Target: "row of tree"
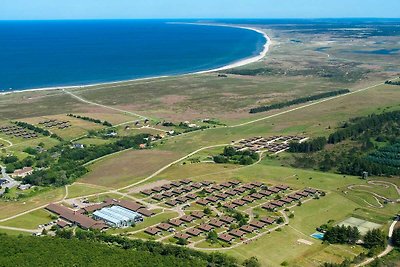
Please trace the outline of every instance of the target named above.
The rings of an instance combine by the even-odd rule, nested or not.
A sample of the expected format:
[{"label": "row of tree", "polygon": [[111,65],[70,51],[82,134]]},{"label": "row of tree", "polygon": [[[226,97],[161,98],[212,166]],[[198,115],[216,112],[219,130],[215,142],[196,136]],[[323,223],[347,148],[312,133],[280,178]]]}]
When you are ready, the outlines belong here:
[{"label": "row of tree", "polygon": [[340,89],[342,90],[331,91],[318,94],[299,98],[283,102],[257,107],[250,109],[250,113],[257,113],[264,112],[276,109],[280,109],[286,107],[298,104],[304,103],[321,99],[335,96],[348,93],[351,92],[347,89]]},{"label": "row of tree", "polygon": [[[342,226],[335,226],[331,227],[325,232],[323,240],[328,242],[332,244],[355,244],[361,237],[360,233],[357,227],[355,227],[340,225]],[[387,241],[387,236],[381,230],[377,229],[370,229],[362,238],[364,248],[373,249],[382,249],[386,247]]]},{"label": "row of tree", "polygon": [[389,81],[385,81],[385,84],[394,85],[400,85],[400,81],[393,81],[387,80]]},{"label": "row of tree", "polygon": [[89,121],[97,124],[101,124],[108,127],[112,127],[113,125],[109,122],[104,120],[104,121],[98,119],[90,118],[92,117],[83,116],[72,114],[71,113],[66,115],[68,116],[80,119],[87,121]]},{"label": "row of tree", "polygon": [[301,143],[297,142],[290,142],[289,147],[289,152],[302,153],[306,153],[319,151],[323,149],[327,143],[327,139],[324,137],[316,137],[318,138],[311,139]]}]

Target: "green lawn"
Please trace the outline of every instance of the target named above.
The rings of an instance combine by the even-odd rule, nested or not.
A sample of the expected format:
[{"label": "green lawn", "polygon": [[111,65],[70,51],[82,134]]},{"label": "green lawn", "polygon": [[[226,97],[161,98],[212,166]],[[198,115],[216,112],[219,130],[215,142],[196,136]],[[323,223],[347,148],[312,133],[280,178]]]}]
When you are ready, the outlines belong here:
[{"label": "green lawn", "polygon": [[103,192],[107,191],[107,188],[102,188],[98,186],[86,184],[85,184],[76,183],[69,186],[68,187],[68,198],[73,198],[81,196],[89,195]]},{"label": "green lawn", "polygon": [[2,223],[0,223],[0,225],[13,227],[36,230],[37,229],[39,224],[44,224],[49,222],[52,221],[50,213],[43,209],[40,209],[29,213],[7,221]]}]

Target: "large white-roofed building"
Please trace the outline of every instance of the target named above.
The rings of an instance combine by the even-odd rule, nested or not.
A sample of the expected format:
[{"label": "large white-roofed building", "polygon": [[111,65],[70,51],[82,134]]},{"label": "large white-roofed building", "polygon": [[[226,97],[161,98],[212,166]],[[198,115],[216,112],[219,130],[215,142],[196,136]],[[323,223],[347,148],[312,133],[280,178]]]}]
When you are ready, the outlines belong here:
[{"label": "large white-roofed building", "polygon": [[107,224],[113,227],[126,227],[130,226],[134,223],[138,222],[143,221],[143,216],[138,213],[125,208],[120,206],[113,206],[109,207],[106,207],[96,211],[93,214],[93,218],[97,220],[102,220],[106,222],[106,224]]}]

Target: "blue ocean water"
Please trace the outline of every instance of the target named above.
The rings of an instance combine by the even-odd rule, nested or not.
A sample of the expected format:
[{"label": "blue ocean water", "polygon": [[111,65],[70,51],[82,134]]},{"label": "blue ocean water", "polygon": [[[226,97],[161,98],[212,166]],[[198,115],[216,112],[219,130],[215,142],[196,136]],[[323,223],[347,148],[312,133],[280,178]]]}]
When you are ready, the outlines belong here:
[{"label": "blue ocean water", "polygon": [[266,40],[261,34],[249,30],[236,28],[168,23],[164,21],[144,20],[102,20],[97,21],[0,21],[0,90],[19,90],[24,89],[88,84],[117,81],[165,75],[175,75],[216,68],[260,53]]}]

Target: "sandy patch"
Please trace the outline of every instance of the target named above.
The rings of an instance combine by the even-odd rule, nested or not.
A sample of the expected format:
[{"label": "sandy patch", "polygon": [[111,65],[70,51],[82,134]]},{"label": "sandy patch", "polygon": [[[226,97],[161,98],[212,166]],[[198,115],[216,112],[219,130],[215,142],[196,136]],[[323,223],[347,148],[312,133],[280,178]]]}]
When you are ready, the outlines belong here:
[{"label": "sandy patch", "polygon": [[298,239],[297,242],[307,245],[312,245],[313,243],[313,242],[303,239]]}]

